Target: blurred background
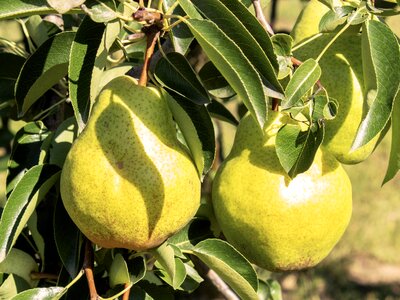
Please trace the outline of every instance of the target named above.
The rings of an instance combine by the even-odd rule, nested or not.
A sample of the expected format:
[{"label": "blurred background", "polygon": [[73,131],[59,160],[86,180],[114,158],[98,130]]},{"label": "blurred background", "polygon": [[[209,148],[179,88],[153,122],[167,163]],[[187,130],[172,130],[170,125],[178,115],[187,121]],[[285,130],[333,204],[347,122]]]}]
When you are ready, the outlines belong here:
[{"label": "blurred background", "polygon": [[[352,166],[345,166],[353,185],[353,198],[354,204],[352,220],[345,234],[328,258],[315,268],[305,271],[280,274],[264,274],[280,280],[285,300],[298,299],[338,299],[342,300],[351,299],[400,299],[400,175],[382,187],[380,187],[386,171],[390,147],[390,131],[385,138],[373,154],[365,161],[360,164]],[[276,32],[290,32],[297,17],[306,2],[298,0],[277,0],[274,28]],[[0,39],[5,38],[22,45],[24,37],[19,23],[15,21],[0,21]],[[5,182],[8,156],[6,149],[0,146],[0,207],[4,205]],[[224,133],[224,152],[228,153],[232,143],[235,130],[233,126],[223,124],[221,129]],[[395,33],[400,37],[400,16],[389,17],[386,21]],[[12,136],[0,121],[0,145],[4,145]],[[23,121],[10,123],[12,135],[23,125]],[[272,4],[265,0],[264,5],[267,18],[271,16]],[[204,299],[204,293],[198,292],[199,297]],[[192,299],[197,298],[194,294]]]}]

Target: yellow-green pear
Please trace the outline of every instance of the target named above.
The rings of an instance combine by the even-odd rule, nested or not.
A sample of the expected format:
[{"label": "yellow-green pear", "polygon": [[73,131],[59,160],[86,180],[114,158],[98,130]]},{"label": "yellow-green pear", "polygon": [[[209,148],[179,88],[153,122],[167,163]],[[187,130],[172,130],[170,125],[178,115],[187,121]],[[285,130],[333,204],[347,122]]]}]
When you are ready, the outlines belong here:
[{"label": "yellow-green pear", "polygon": [[131,77],[123,76],[114,79],[102,90],[98,97],[87,125],[70,149],[61,176],[61,195],[65,208],[80,230],[94,243],[107,248],[118,247],[137,250],[143,250],[157,246],[188,223],[198,209],[200,202],[200,180],[196,169],[191,159],[176,137],[176,128],[166,102],[157,89],[139,86]]},{"label": "yellow-green pear", "polygon": [[314,161],[309,170],[291,180],[281,166],[276,153],[275,144],[276,133],[285,121],[281,115],[272,113],[262,132],[251,116],[247,115],[241,121],[236,134],[232,151],[220,167],[213,182],[212,199],[216,217],[227,240],[252,262],[271,271],[297,270],[314,266],[327,256],[344,232],[350,220],[352,208],[352,192],[350,180],[344,170],[334,157],[327,153],[318,150]]},{"label": "yellow-green pear", "polygon": [[330,10],[328,7],[318,0],[310,0],[307,4],[302,10],[296,21],[291,33],[290,33],[294,41],[294,44],[297,44],[314,35],[319,33],[319,25],[320,21],[324,14],[325,14]]},{"label": "yellow-green pear", "polygon": [[[373,151],[378,140],[378,136],[365,145],[354,151],[350,150],[361,122],[367,113],[367,104],[364,99],[363,86],[363,76],[361,52],[361,36],[358,34],[344,34],[337,39],[325,53],[319,63],[322,70],[320,81],[327,91],[330,97],[335,98],[339,104],[338,112],[336,118],[326,123],[326,129],[323,144],[324,148],[331,153],[341,162],[345,164],[353,164],[358,163],[366,159]],[[316,58],[326,45],[333,38],[334,34],[322,34],[324,35],[306,44],[293,53],[297,59],[304,61],[309,58]]]}]

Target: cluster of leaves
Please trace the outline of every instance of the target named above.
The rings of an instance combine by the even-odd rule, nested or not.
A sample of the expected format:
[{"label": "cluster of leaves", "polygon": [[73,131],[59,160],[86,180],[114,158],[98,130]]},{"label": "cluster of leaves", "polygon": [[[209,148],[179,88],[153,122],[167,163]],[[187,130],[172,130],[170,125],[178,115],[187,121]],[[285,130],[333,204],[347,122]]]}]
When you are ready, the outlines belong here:
[{"label": "cluster of leaves", "polygon": [[[97,95],[112,78],[125,74],[136,75],[143,63],[146,41],[139,31],[144,27],[151,26],[151,22],[137,22],[130,17],[140,4],[133,1],[105,1],[5,0],[0,3],[0,19],[18,18],[26,38],[25,49],[5,40],[0,57],[0,111],[5,139],[2,146],[13,140],[7,167],[7,201],[1,212],[0,229],[0,270],[1,276],[0,297],[16,299],[82,299],[88,292],[86,282],[81,278],[84,252],[84,238],[67,214],[60,199],[58,181],[65,158],[74,140],[84,128]],[[217,152],[212,117],[237,125],[237,119],[223,106],[227,101],[240,100],[262,128],[266,121],[272,100],[280,102],[282,109],[293,116],[303,115],[307,126],[287,125],[280,129],[277,139],[277,152],[282,165],[291,177],[308,169],[323,138],[325,121],[334,118],[337,104],[317,83],[322,72],[317,59],[308,59],[294,70],[291,60],[293,41],[289,35],[281,34],[269,35],[248,8],[251,0],[166,0],[152,4],[172,17],[163,19],[163,26],[173,28],[164,33],[150,67],[152,83],[162,88],[178,126],[179,137],[188,147],[200,174],[205,176],[212,167]],[[141,299],[172,299],[177,293],[194,291],[202,281],[200,262],[211,268],[243,299],[280,299],[279,285],[274,281],[259,279],[252,265],[228,243],[214,237],[218,230],[210,230],[210,221],[214,220],[209,204],[205,200],[197,216],[181,231],[154,250],[136,253],[122,249],[95,249],[95,278],[99,293],[105,297],[115,298],[132,286],[131,296]],[[370,78],[366,88],[372,96],[367,115],[355,139],[354,148],[360,147],[382,132],[392,117],[393,145],[386,181],[392,178],[399,169],[400,103],[393,100],[399,88],[399,45],[390,29],[380,22],[369,20],[372,14],[383,16],[398,13],[397,7],[388,9],[377,8],[369,1],[336,8],[327,0],[332,9],[321,22],[322,30],[340,32],[351,26],[362,24],[364,71]],[[198,44],[210,59],[199,71],[195,71],[188,59]],[[13,137],[8,128],[8,120],[24,120],[24,125]],[[58,24],[38,15],[60,13],[63,21]],[[388,57],[396,57],[394,61],[386,62]],[[381,44],[383,38],[391,42]]]}]

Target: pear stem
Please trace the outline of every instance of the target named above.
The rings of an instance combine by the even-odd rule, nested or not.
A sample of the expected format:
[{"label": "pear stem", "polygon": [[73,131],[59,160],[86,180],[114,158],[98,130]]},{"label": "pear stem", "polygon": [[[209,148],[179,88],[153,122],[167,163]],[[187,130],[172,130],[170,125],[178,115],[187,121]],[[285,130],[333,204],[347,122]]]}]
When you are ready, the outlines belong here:
[{"label": "pear stem", "polygon": [[147,37],[147,43],[145,57],[143,67],[138,84],[141,86],[145,86],[147,85],[148,77],[148,71],[151,59],[154,52],[155,46],[158,39],[160,35],[160,30],[158,26],[151,26],[147,29],[145,33]]},{"label": "pear stem", "polygon": [[92,246],[91,242],[87,239],[86,238],[85,247],[84,257],[83,268],[87,279],[89,290],[90,296],[90,300],[98,300],[99,298],[96,288],[94,278],[93,272],[94,260],[94,255]]}]

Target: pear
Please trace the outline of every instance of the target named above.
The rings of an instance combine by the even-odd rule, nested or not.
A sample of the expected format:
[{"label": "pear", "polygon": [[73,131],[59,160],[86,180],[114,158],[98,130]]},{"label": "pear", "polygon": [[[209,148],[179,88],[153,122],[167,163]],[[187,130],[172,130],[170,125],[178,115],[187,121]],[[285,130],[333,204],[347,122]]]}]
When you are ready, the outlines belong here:
[{"label": "pear", "polygon": [[[355,137],[361,122],[364,118],[367,112],[367,104],[364,100],[363,85],[363,76],[361,50],[361,35],[352,33],[342,35],[334,42],[319,62],[322,70],[320,81],[327,91],[330,97],[335,98],[338,102],[339,106],[336,118],[327,122],[323,145],[325,149],[333,154],[341,163],[348,164],[355,164],[365,160],[373,151],[379,138],[379,135],[365,145],[353,151],[352,146]],[[316,58],[329,41],[333,38],[334,34],[323,34],[322,36],[306,44],[294,52],[294,56],[303,61],[309,58]]]},{"label": "pear", "polygon": [[216,217],[227,240],[252,262],[271,271],[297,270],[314,266],[327,256],[344,232],[350,220],[352,208],[352,190],[350,181],[344,170],[334,157],[328,153],[318,150],[315,160],[309,170],[290,179],[281,166],[276,153],[275,144],[275,136],[282,123],[286,123],[284,116],[273,112],[262,131],[249,114],[241,120],[236,134],[232,151],[220,167],[213,182],[212,201]]},{"label": "pear", "polygon": [[[298,17],[292,30],[290,33],[293,39],[295,45],[314,35],[319,33],[319,23],[324,14],[325,14],[330,10],[328,7],[318,0],[311,0],[303,9]],[[338,1],[334,1],[335,4]]]},{"label": "pear", "polygon": [[70,149],[61,174],[61,194],[64,205],[71,218],[79,228],[91,241],[105,248],[117,247],[143,251],[157,246],[188,223],[198,209],[200,202],[200,181],[198,173],[189,155],[176,136],[176,128],[166,102],[157,89],[139,86],[129,76],[122,76],[114,79],[102,90],[98,97],[87,125]]}]

